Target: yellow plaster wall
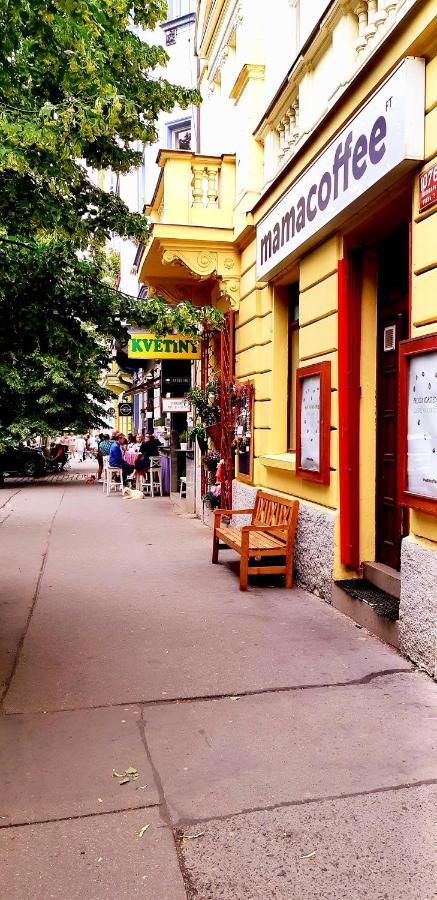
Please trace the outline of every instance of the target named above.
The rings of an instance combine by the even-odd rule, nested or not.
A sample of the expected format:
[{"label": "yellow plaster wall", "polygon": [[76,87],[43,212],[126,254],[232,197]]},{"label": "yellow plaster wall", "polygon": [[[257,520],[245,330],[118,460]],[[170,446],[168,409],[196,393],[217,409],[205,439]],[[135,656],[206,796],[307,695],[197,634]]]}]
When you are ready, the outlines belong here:
[{"label": "yellow plaster wall", "polygon": [[[419,177],[416,176],[413,203],[412,246],[412,284],[411,333],[413,337],[437,333],[437,205],[423,213],[419,214]],[[422,172],[437,160],[437,55],[427,63],[426,69],[425,122],[425,141],[426,161],[421,170]],[[414,511],[410,512],[410,533],[416,539],[430,541],[437,551],[437,517]]]}]

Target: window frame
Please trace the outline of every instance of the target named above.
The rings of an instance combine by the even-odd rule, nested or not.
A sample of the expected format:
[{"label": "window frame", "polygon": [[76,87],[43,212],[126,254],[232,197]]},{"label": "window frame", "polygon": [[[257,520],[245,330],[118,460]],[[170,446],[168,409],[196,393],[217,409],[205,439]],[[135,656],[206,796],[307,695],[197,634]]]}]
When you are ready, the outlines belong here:
[{"label": "window frame", "polygon": [[398,471],[399,501],[400,505],[406,507],[435,516],[437,516],[437,499],[408,490],[408,386],[409,362],[412,358],[429,353],[435,353],[437,349],[437,333],[408,339],[399,343],[399,385],[398,389],[399,397],[398,438]]},{"label": "window frame", "polygon": [[[306,366],[298,369],[296,375],[296,475],[306,480],[322,484],[330,484],[330,443],[331,421],[331,361],[326,361]],[[300,466],[301,456],[301,417],[302,383],[305,379],[318,374],[320,379],[319,448],[319,470],[311,470]]]}]

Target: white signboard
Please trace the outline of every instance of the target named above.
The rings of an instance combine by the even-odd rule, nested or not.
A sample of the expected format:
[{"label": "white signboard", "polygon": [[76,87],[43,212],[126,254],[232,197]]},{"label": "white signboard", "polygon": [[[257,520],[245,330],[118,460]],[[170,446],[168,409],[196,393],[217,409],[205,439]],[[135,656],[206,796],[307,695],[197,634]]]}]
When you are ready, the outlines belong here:
[{"label": "white signboard", "polygon": [[318,472],[320,469],[320,374],[305,377],[302,381],[301,396],[301,430],[300,434],[301,452],[300,466],[304,469]]},{"label": "white signboard", "polygon": [[437,350],[411,357],[408,372],[408,436],[407,451],[408,455],[407,472],[407,491],[437,500]]},{"label": "white signboard", "polygon": [[276,272],[282,262],[298,249],[322,236],[319,232],[340,223],[362,200],[376,186],[382,191],[385,177],[424,158],[424,108],[425,64],[423,59],[407,58],[372,96],[260,223],[257,227],[257,279],[263,281]]},{"label": "white signboard", "polygon": [[162,407],[163,413],[189,412],[191,407],[189,401],[185,398],[162,398]]}]

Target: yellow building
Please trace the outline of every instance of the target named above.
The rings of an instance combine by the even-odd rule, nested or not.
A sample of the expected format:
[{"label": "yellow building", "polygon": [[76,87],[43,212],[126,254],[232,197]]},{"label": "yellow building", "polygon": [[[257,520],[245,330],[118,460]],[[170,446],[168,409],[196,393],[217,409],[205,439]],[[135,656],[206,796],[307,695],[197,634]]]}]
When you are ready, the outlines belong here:
[{"label": "yellow building", "polygon": [[[437,25],[434,0],[338,0],[313,4],[314,19],[300,21],[300,4],[279,0],[267,23],[264,3],[200,0],[197,24],[197,48],[203,104],[201,114],[203,155],[171,151],[160,152],[161,176],[149,210],[154,232],[143,258],[141,280],[174,300],[188,297],[235,310],[235,368],[237,379],[254,381],[253,479],[235,478],[233,506],[247,506],[258,485],[300,499],[296,560],[298,582],[378,632],[430,672],[437,673],[437,391],[432,380],[437,377]],[[362,576],[400,600],[400,623],[375,615],[368,603],[353,598],[355,581],[360,599],[375,600],[363,591]]]}]

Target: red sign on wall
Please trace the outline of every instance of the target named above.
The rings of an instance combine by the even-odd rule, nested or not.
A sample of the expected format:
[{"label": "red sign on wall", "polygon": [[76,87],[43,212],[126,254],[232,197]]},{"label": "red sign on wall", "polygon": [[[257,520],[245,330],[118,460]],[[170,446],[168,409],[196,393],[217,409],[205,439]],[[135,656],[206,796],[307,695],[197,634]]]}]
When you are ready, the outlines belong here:
[{"label": "red sign on wall", "polygon": [[437,162],[419,176],[419,212],[421,212],[433,205],[437,202]]}]

